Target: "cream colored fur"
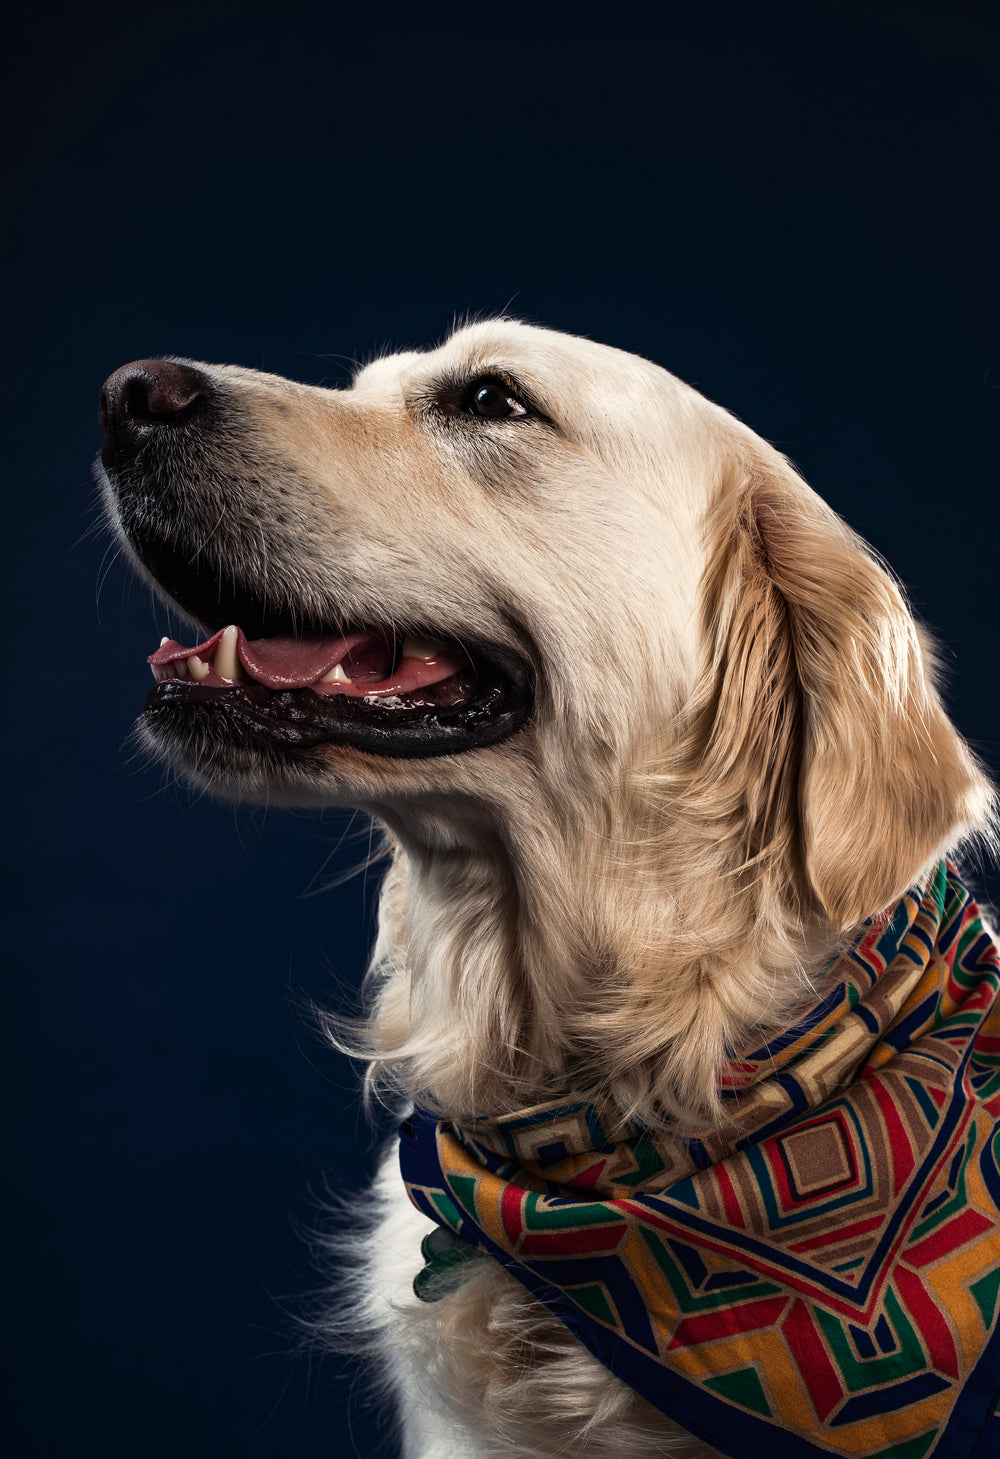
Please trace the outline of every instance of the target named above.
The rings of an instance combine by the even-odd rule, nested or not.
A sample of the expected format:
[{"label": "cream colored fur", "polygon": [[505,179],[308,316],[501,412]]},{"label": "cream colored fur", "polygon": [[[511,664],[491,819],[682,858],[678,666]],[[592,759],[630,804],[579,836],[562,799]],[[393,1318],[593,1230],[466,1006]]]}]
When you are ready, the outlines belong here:
[{"label": "cream colored fur", "polygon": [[[198,772],[225,793],[361,806],[385,826],[391,849],[365,1023],[350,1036],[367,1063],[369,1084],[455,1116],[503,1112],[569,1094],[690,1131],[722,1120],[715,1075],[727,1048],[751,1045],[816,996],[816,971],[858,924],[894,901],[937,856],[989,819],[988,786],[941,708],[927,651],[890,573],[773,449],[732,416],[653,364],[584,340],[498,319],[462,329],[438,350],[387,357],[364,369],[349,392],[317,390],[247,371],[211,367],[242,398],[263,438],[306,479],[299,546],[262,527],[271,561],[293,578],[301,607],[334,596],[347,621],[413,623],[509,646],[533,664],[537,696],[531,721],[508,741],[462,755],[404,762],[328,747],[306,773]],[[408,1459],[577,1455],[591,1459],[710,1454],[610,1376],[521,1287],[487,1259],[447,1298],[425,1306],[409,1292],[426,1223],[406,1202],[389,1152],[377,1186],[384,1215],[365,1248],[364,1316],[396,1390]],[[433,415],[434,383],[444,370],[466,378],[501,370],[525,384],[549,418],[448,427]]]}]

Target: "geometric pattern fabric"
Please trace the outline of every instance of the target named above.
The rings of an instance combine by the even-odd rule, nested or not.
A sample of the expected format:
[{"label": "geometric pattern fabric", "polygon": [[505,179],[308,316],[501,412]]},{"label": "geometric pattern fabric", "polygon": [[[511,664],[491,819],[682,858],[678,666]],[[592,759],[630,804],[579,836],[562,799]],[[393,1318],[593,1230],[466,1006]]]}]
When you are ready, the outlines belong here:
[{"label": "geometric pattern fabric", "polygon": [[927,883],[914,888],[830,965],[819,1005],[769,1044],[731,1059],[721,1083],[733,1120],[728,1132],[689,1140],[622,1121],[583,1103],[557,1102],[500,1118],[449,1124],[418,1110],[401,1131],[401,1163],[410,1199],[437,1223],[496,1258],[558,1316],[610,1370],[687,1428],[736,1459],[768,1454],[893,1459],[963,1459],[1000,1455],[1000,957],[976,905],[952,864],[942,861]]}]

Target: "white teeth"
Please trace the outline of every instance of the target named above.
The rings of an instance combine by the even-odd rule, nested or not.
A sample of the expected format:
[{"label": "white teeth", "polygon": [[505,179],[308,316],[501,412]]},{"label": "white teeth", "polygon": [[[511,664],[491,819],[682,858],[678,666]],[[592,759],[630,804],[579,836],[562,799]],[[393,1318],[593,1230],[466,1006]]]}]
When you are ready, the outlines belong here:
[{"label": "white teeth", "polygon": [[171,666],[175,678],[184,679],[188,677],[188,667],[187,662],[183,659],[179,659],[171,662]]},{"label": "white teeth", "polygon": [[342,664],[338,663],[318,682],[322,683],[348,683],[350,681],[343,668]]},{"label": "white teeth", "polygon": [[438,640],[423,637],[416,635],[408,635],[404,641],[402,649],[402,656],[428,661],[436,659],[446,646]]},{"label": "white teeth", "polygon": [[191,655],[186,661],[191,677],[197,681],[203,681],[209,674],[209,666],[197,655]]},{"label": "white teeth", "polygon": [[150,665],[150,666],[154,679],[158,684],[165,677],[162,669],[156,665]]},{"label": "white teeth", "polygon": [[238,682],[245,677],[237,655],[238,629],[235,625],[228,625],[217,645],[212,664],[212,668],[217,675],[232,682]]},{"label": "white teeth", "polygon": [[167,636],[162,636],[159,647],[161,648],[165,645],[171,641]]}]

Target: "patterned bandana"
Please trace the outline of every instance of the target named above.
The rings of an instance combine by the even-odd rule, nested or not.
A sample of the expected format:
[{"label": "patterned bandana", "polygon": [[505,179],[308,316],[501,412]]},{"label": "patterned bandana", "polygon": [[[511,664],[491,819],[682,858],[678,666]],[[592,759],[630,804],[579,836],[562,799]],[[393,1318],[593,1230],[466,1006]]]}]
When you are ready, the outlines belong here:
[{"label": "patterned bandana", "polygon": [[876,918],[828,974],[834,989],[801,1023],[727,1067],[724,1095],[739,1109],[739,1133],[687,1140],[601,1118],[594,1106],[564,1102],[458,1127],[418,1111],[402,1128],[401,1163],[410,1199],[440,1226],[424,1253],[454,1261],[456,1236],[493,1256],[560,1318],[601,1362],[663,1412],[734,1459],[831,1455],[888,1459],[995,1459],[1000,1453],[1000,956],[974,902],[951,865],[941,861],[927,889],[912,888],[888,917]]}]

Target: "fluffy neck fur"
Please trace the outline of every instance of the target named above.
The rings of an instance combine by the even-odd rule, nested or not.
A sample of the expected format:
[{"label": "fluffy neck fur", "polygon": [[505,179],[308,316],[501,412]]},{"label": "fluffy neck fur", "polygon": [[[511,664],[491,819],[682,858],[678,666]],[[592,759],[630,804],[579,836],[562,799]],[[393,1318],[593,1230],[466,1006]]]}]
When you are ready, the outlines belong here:
[{"label": "fluffy neck fur", "polygon": [[831,953],[868,918],[891,905],[949,845],[990,823],[990,789],[941,706],[933,681],[933,663],[894,581],[866,547],[776,454],[760,449],[729,474],[706,515],[700,663],[677,711],[617,739],[579,719],[554,732],[543,727],[552,705],[539,706],[539,731],[522,746],[500,747],[503,763],[463,805],[442,796],[402,811],[373,806],[395,840],[372,970],[374,1009],[367,1044],[371,1081],[385,1080],[448,1115],[500,1114],[567,1094],[690,1131],[721,1121],[717,1073],[728,1052],[779,1028],[821,992],[814,980]]},{"label": "fluffy neck fur", "polygon": [[568,1093],[656,1122],[699,1128],[720,1117],[715,1075],[729,1048],[744,1046],[756,1031],[777,1026],[806,995],[812,973],[837,940],[791,906],[779,857],[765,850],[749,863],[739,811],[723,805],[710,815],[693,777],[661,768],[657,775],[627,775],[598,815],[559,796],[547,806],[536,799],[514,819],[486,827],[452,847],[420,843],[407,822],[395,821],[395,844],[380,903],[380,932],[370,975],[375,1004],[369,1034],[370,1080],[386,1078],[409,1096],[453,1116],[504,1113]]}]

